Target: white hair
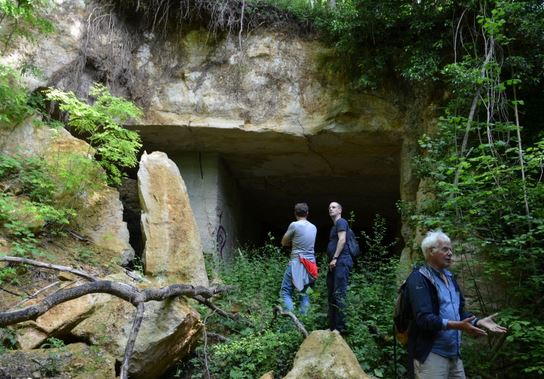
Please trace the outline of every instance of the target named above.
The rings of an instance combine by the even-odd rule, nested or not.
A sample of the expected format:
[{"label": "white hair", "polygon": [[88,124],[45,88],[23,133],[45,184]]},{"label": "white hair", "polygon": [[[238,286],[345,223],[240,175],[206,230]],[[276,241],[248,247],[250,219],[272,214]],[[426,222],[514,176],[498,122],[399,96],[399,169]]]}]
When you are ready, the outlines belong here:
[{"label": "white hair", "polygon": [[449,243],[451,243],[450,239],[442,230],[438,229],[436,230],[432,230],[428,232],[424,238],[421,243],[421,249],[424,255],[425,259],[429,258],[428,257],[429,250],[436,246],[439,240]]}]

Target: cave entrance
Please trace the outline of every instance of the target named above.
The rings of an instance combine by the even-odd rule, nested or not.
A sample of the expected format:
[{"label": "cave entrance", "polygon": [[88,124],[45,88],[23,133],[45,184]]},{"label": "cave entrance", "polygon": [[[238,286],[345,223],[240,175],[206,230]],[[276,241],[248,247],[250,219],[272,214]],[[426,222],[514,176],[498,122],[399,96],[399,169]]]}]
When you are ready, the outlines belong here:
[{"label": "cave entrance", "polygon": [[387,220],[389,239],[400,236],[400,220],[395,206],[400,197],[400,159],[401,141],[399,135],[371,132],[343,133],[325,132],[310,136],[294,135],[269,131],[248,131],[241,128],[219,128],[159,125],[139,127],[145,151],[163,151],[177,164],[187,187],[194,214],[201,233],[204,250],[228,258],[238,246],[249,245],[262,246],[272,235],[277,245],[289,223],[293,220],[293,205],[298,202],[307,202],[310,207],[310,219],[318,228],[317,251],[324,251],[331,224],[327,208],[330,201],[337,201],[343,205],[343,216],[348,219],[354,214],[353,228],[357,233],[363,230],[370,232],[374,215],[379,214]]}]

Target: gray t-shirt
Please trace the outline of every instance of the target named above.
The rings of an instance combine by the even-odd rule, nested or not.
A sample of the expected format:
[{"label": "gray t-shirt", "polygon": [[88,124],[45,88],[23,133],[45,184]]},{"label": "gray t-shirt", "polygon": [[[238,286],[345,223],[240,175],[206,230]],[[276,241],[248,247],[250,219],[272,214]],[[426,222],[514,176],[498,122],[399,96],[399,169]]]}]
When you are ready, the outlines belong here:
[{"label": "gray t-shirt", "polygon": [[317,230],[313,224],[306,220],[298,220],[290,224],[287,230],[286,235],[290,237],[292,244],[291,255],[291,259],[297,258],[299,253],[314,253],[314,248]]}]

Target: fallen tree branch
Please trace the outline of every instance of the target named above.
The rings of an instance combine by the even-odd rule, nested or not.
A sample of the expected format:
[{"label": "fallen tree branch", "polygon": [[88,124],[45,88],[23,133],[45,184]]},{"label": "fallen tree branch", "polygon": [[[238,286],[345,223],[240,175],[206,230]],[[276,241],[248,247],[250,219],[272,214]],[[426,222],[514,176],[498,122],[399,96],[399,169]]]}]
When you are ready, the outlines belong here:
[{"label": "fallen tree branch", "polygon": [[59,271],[69,272],[77,276],[79,276],[92,281],[96,281],[97,279],[96,277],[83,271],[71,268],[71,267],[46,263],[30,259],[18,257],[8,256],[0,256],[0,261],[16,263],[23,264],[27,264],[38,267],[51,269]]},{"label": "fallen tree branch", "polygon": [[133,350],[135,345],[136,338],[138,334],[143,318],[145,307],[144,303],[140,303],[137,307],[134,317],[133,323],[126,346],[125,351],[123,362],[121,368],[120,375],[120,379],[128,379],[128,373],[129,361]]},{"label": "fallen tree branch", "polygon": [[304,337],[308,337],[308,333],[304,326],[296,316],[291,312],[287,311],[283,311],[281,307],[277,305],[273,308],[273,312],[274,316],[273,321],[279,313],[279,315],[291,318],[296,327],[304,336]]},{"label": "fallen tree branch", "polygon": [[14,306],[13,307],[13,308],[17,308],[21,306],[23,304],[36,297],[41,293],[51,288],[52,287],[57,286],[60,282],[61,281],[56,281],[42,288],[26,298],[21,301]]},{"label": "fallen tree branch", "polygon": [[248,325],[251,325],[251,322],[247,320],[240,316],[240,315],[227,312],[218,307],[207,299],[204,298],[200,296],[195,296],[194,299],[200,303],[206,306],[216,312],[223,317],[231,319],[235,321],[241,321]]},{"label": "fallen tree branch", "polygon": [[142,321],[145,308],[144,303],[150,301],[160,301],[172,297],[185,296],[193,298],[216,311],[220,311],[225,315],[229,314],[221,310],[211,303],[208,299],[217,294],[228,291],[230,287],[225,286],[208,288],[201,286],[175,284],[157,289],[149,288],[141,290],[135,287],[125,283],[106,280],[98,280],[91,275],[79,270],[64,266],[50,264],[23,258],[3,256],[0,261],[34,265],[34,266],[69,272],[90,280],[91,282],[60,290],[46,297],[36,304],[19,310],[0,312],[0,328],[21,322],[35,319],[57,305],[91,293],[106,293],[121,298],[137,307],[134,317],[133,324],[128,338],[120,374],[121,379],[128,379],[129,362]]},{"label": "fallen tree branch", "polygon": [[151,301],[160,301],[171,297],[184,296],[191,297],[200,296],[205,298],[209,298],[218,293],[226,292],[227,289],[222,287],[215,287],[209,288],[201,286],[197,286],[176,284],[158,289],[148,289],[140,290],[130,285],[124,283],[105,280],[98,280],[93,282],[80,285],[75,287],[63,289],[46,297],[39,303],[20,310],[3,312],[0,313],[0,327],[15,324],[21,322],[35,319],[57,305],[91,293],[106,293],[120,298],[136,306],[141,303]]}]

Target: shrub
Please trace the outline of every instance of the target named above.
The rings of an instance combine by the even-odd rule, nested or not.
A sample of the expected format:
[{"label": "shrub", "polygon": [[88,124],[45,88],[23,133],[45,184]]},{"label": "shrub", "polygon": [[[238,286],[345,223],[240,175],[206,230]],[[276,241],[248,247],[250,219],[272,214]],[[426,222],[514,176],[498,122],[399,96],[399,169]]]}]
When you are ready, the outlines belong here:
[{"label": "shrub", "polygon": [[[270,370],[274,370],[276,376],[284,376],[291,368],[294,357],[303,339],[290,320],[282,316],[273,322],[272,308],[280,303],[279,291],[283,274],[289,259],[288,254],[276,246],[270,237],[268,244],[258,249],[239,249],[232,262],[226,265],[221,262],[208,262],[219,269],[218,273],[224,284],[234,286],[234,290],[215,301],[222,309],[235,312],[246,319],[249,323],[224,319],[205,308],[200,309],[206,324],[206,331],[226,335],[230,341],[205,347],[199,346],[190,361],[178,365],[176,377],[207,378],[205,371],[208,369],[212,378],[255,378]],[[392,332],[392,315],[396,291],[396,260],[387,258],[391,245],[385,241],[385,223],[379,220],[367,242],[367,247],[378,254],[369,256],[354,269],[348,294],[348,333],[346,340],[365,370],[377,377],[393,377],[394,363]],[[326,279],[328,263],[324,257],[319,263],[320,275],[310,294],[311,306],[309,314],[299,317],[308,331],[327,328],[327,298]],[[399,372],[405,371],[401,365]]]},{"label": "shrub", "polygon": [[20,82],[20,75],[18,71],[8,66],[0,65],[0,127],[5,127],[17,124],[32,113],[32,109],[27,105],[28,95],[26,91],[22,86]]},{"label": "shrub", "polygon": [[54,200],[56,192],[56,187],[51,176],[49,166],[43,160],[36,158],[13,157],[0,153],[0,186],[4,189],[0,196],[0,224],[7,234],[13,238],[12,246],[13,254],[22,256],[40,254],[37,245],[36,235],[41,232],[57,233],[66,225],[75,214],[73,209],[60,207]]},{"label": "shrub", "polygon": [[122,125],[132,119],[139,119],[143,113],[138,107],[131,102],[111,95],[107,88],[99,84],[95,84],[91,87],[90,96],[94,99],[94,103],[88,104],[77,98],[74,93],[61,91],[57,89],[51,89],[46,92],[46,99],[59,102],[61,111],[67,112],[68,116],[67,124],[87,139],[96,151],[96,158],[107,173],[109,184],[120,185],[122,173],[119,168],[128,167],[133,167],[137,165],[136,155],[141,145],[140,138],[137,132],[124,129]]}]

